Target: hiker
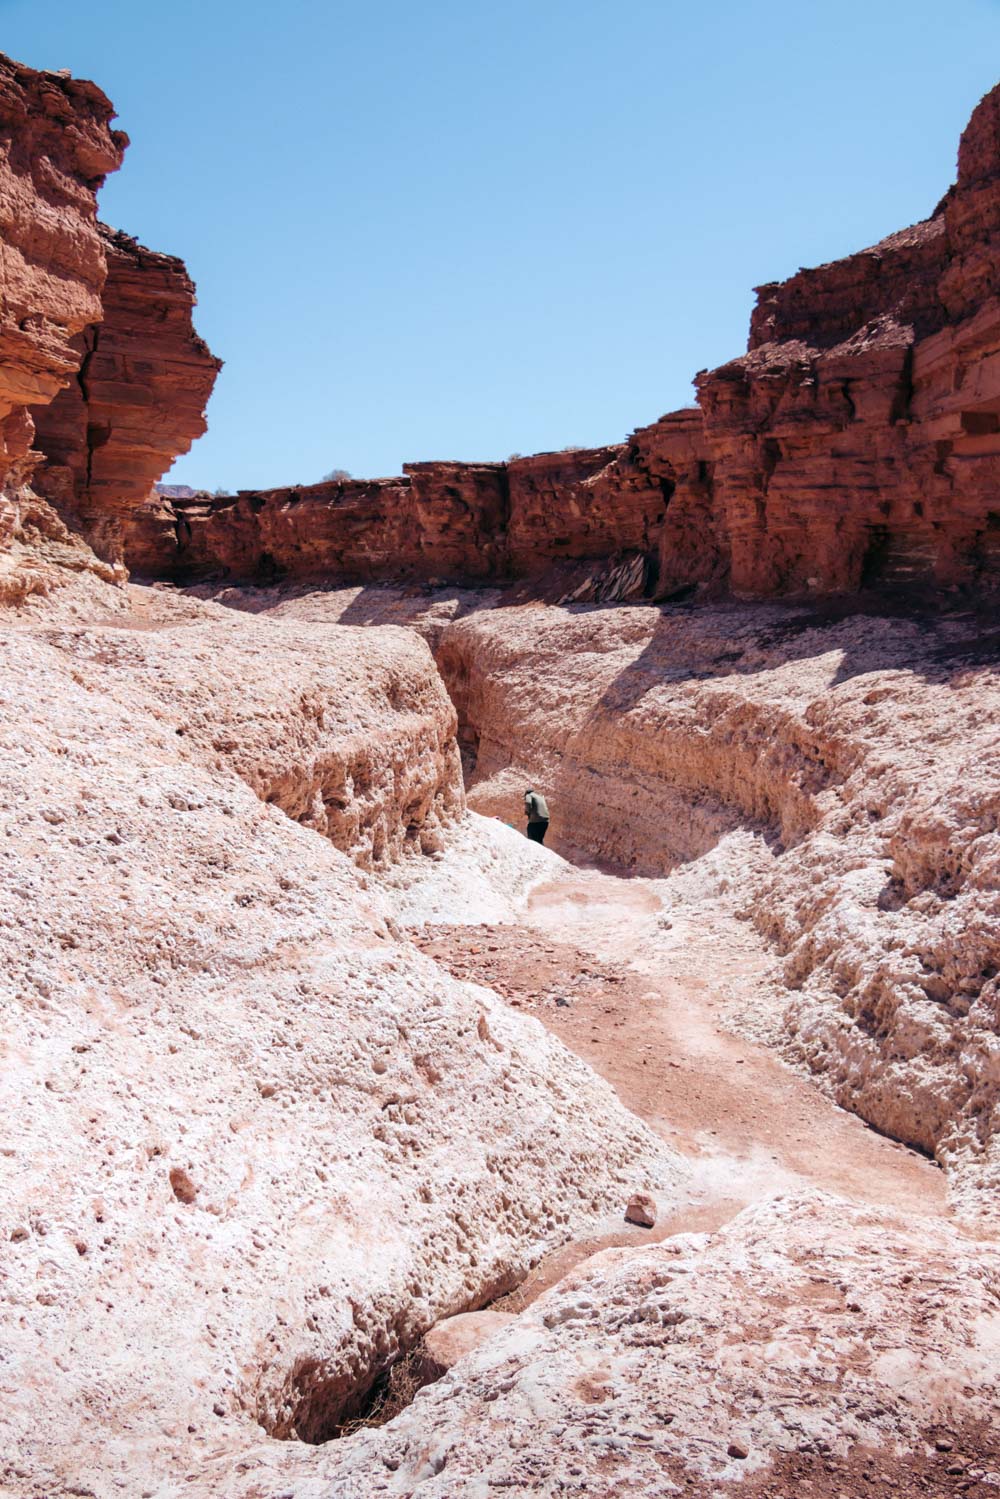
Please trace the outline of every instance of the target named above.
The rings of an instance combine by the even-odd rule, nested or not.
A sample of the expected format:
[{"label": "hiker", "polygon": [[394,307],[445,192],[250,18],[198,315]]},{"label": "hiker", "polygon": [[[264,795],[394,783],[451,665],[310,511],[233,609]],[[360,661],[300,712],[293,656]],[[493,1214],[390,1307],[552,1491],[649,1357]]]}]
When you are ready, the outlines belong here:
[{"label": "hiker", "polygon": [[529,787],[525,793],[524,801],[527,820],[527,837],[531,840],[543,844],[549,824],[549,813],[544,796]]}]

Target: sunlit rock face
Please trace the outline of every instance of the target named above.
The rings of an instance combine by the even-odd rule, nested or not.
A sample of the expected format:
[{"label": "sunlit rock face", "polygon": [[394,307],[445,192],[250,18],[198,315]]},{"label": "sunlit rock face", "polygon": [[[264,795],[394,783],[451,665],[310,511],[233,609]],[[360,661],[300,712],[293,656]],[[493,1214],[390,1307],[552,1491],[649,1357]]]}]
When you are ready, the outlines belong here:
[{"label": "sunlit rock face", "polygon": [[646,874],[702,869],[706,890],[753,922],[782,958],[787,997],[784,1047],[825,1081],[838,1099],[882,1131],[941,1159],[968,1211],[994,1215],[1000,1178],[1000,1075],[997,1030],[1000,1013],[1000,856],[996,786],[1000,755],[1000,673],[976,610],[937,621],[856,614],[832,621],[805,607],[730,604],[701,608],[486,608],[446,626],[436,645],[437,659],[458,710],[469,775],[469,804],[482,813],[507,816],[524,784],[540,786],[554,811],[549,840],[557,849]]},{"label": "sunlit rock face", "polygon": [[[748,1209],[717,1234],[684,1234],[647,1249],[609,1249],[584,1262],[507,1327],[496,1330],[388,1426],[311,1454],[247,1453],[248,1470],[231,1491],[241,1499],[277,1499],[290,1489],[311,1496],[427,1495],[431,1499],[513,1492],[585,1496],[621,1492],[666,1499],[682,1491],[705,1499],[747,1493],[775,1496],[802,1491],[844,1496],[899,1488],[907,1494],[961,1492],[997,1470],[999,1402],[994,1376],[998,1319],[994,1287],[1000,1264],[996,1244],[977,1245],[944,1226],[853,1207],[819,1193],[805,1193]],[[191,1493],[211,1495],[212,1470],[192,1478]]]},{"label": "sunlit rock face", "polygon": [[[135,567],[150,575],[266,582],[276,578],[351,581],[390,577],[458,582],[536,577],[553,565],[636,559],[622,596],[667,597],[682,590],[726,590],[753,597],[958,587],[991,592],[1000,581],[1000,268],[1000,151],[996,89],[978,106],[961,141],[958,179],[932,217],[855,255],[758,289],[747,354],[696,378],[698,408],[669,414],[616,446],[537,455],[489,465],[415,463],[400,480],[358,481],[243,494],[218,500],[158,500],[130,522],[127,544]],[[581,596],[601,597],[600,579],[584,584]]]},{"label": "sunlit rock face", "polygon": [[[217,497],[145,494],[198,430],[218,364],[191,328],[193,289],[182,264],[97,225],[94,192],[125,146],[99,89],[0,60],[3,484],[0,488],[0,971],[3,975],[0,1489],[38,1499],[81,1493],[320,1499],[390,1494],[488,1499],[495,1491],[790,1494],[819,1480],[824,1494],[996,1486],[1000,888],[996,642],[978,606],[930,615],[710,598],[996,585],[998,97],[985,99],[963,139],[958,182],[932,218],[868,251],[761,290],[747,356],[699,378],[699,407],[668,415],[618,445],[479,464],[413,463],[402,477]],[[529,781],[552,799],[551,849],[662,877],[652,910],[718,911],[768,943],[769,1030],[753,1014],[753,975],[742,1021],[880,1131],[936,1157],[953,1183],[952,1221],[815,1194],[772,1195],[710,1234],[684,1233],[589,1259],[519,1315],[510,1293],[530,1269],[612,1227],[665,1235],[714,1169],[711,1144],[681,1159],[664,1097],[641,1105],[656,1134],[554,1033],[488,987],[486,966],[452,974],[407,939],[404,923],[483,901],[516,931],[534,873],[507,820]],[[122,548],[135,569],[177,580],[397,579],[404,587],[268,601],[265,590],[224,590],[226,604],[123,583]],[[388,1426],[339,1438],[383,1373],[411,1357],[438,1379]],[[659,608],[541,607],[565,591],[573,601],[666,600]],[[502,822],[466,819],[460,740],[474,805]],[[477,589],[413,587],[452,578]],[[678,1074],[692,1033],[677,1031]]]},{"label": "sunlit rock face", "polygon": [[119,167],[128,138],[110,126],[115,110],[97,85],[28,68],[0,55],[0,232],[4,245],[0,323],[0,423],[3,490],[7,490],[29,474],[33,425],[27,408],[51,400],[79,368],[79,354],[72,340],[101,315],[101,293],[106,275],[106,250],[96,220],[96,193],[106,175]]},{"label": "sunlit rock face", "polygon": [[0,1414],[0,1488],[50,1496],[87,1482],[96,1493],[166,1486],[224,1446],[236,1454],[221,1488],[232,1490],[240,1453],[269,1434],[313,1443],[333,1435],[382,1369],[441,1317],[479,1306],[516,1285],[537,1258],[651,1188],[670,1198],[688,1171],[576,1056],[485,988],[456,981],[397,934],[379,888],[379,872],[436,857],[464,807],[452,710],[425,645],[408,632],[259,621],[208,607],[171,622],[144,614],[116,624],[0,628],[2,773],[5,820],[0,936],[5,986],[3,1285],[0,1304],[8,1394]]},{"label": "sunlit rock face", "polygon": [[97,222],[96,194],[107,174],[120,167],[128,136],[111,128],[114,107],[96,85],[64,75],[33,70],[0,55],[0,292],[0,603],[16,605],[66,588],[88,598],[96,581],[122,580],[120,516],[146,499],[152,483],[204,428],[204,407],[219,365],[190,326],[194,289],[181,262],[151,252]]},{"label": "sunlit rock face", "polygon": [[147,249],[129,236],[99,225],[109,269],[101,300],[100,317],[73,342],[81,364],[76,377],[50,404],[34,411],[38,445],[47,459],[36,475],[36,486],[107,560],[120,560],[122,519],[148,499],[153,484],[206,428],[205,408],[221,364],[193,329],[194,286],[182,261]]}]

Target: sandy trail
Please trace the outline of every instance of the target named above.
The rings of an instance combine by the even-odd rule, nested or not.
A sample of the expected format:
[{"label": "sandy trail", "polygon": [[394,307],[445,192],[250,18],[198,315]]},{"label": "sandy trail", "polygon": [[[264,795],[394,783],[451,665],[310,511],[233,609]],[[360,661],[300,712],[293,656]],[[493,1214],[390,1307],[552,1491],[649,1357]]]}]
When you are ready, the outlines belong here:
[{"label": "sandy trail", "polygon": [[741,1204],[809,1183],[862,1202],[926,1213],[949,1214],[944,1173],[921,1155],[877,1134],[766,1050],[722,1027],[726,1000],[723,989],[742,979],[752,988],[759,978],[764,955],[755,956],[745,926],[720,916],[700,934],[688,927],[682,946],[674,943],[665,951],[657,919],[661,904],[652,881],[617,877],[594,870],[542,884],[528,898],[525,923],[597,956],[613,954],[630,976],[632,1001],[622,1005],[610,1036],[582,992],[570,1024],[566,1007],[541,1017],[613,1084],[627,1105],[686,1154],[699,1159],[699,1176],[729,1201]]},{"label": "sandy trail", "polygon": [[664,925],[658,881],[621,877],[596,870],[569,869],[533,889],[518,923],[427,928],[417,941],[456,975],[489,985],[518,1008],[529,1010],[612,1084],[625,1104],[695,1164],[691,1193],[649,1232],[609,1223],[590,1240],[566,1247],[544,1262],[521,1293],[526,1301],[567,1272],[583,1256],[609,1244],[647,1242],[679,1231],[715,1229],[753,1201],[813,1185],[864,1204],[952,1218],[944,1173],[924,1156],[880,1135],[830,1100],[818,1085],[781,1062],[771,1051],[725,1028],[723,1021],[735,991],[775,1006],[764,979],[769,957],[745,925],[722,914]]}]

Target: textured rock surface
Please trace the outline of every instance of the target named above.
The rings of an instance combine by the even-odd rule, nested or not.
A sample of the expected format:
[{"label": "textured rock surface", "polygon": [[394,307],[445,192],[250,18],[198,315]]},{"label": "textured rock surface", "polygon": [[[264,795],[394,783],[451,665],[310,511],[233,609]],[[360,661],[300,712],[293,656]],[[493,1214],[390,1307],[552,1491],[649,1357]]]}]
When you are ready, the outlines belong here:
[{"label": "textured rock surface", "polygon": [[109,583],[120,584],[124,577],[122,568],[101,561],[79,535],[71,532],[49,504],[37,497],[27,485],[21,485],[0,493],[0,607],[28,617],[42,615],[48,620],[56,618],[91,618],[96,614],[126,613],[128,603],[120,588],[108,588]]},{"label": "textured rock surface", "polygon": [[[309,1455],[246,1454],[247,1472],[231,1492],[266,1499],[292,1491],[303,1499],[420,1493],[432,1499],[484,1499],[498,1491],[573,1495],[767,1494],[951,1491],[959,1481],[985,1496],[996,1481],[1000,1408],[994,1376],[1000,1327],[1000,1256],[995,1245],[974,1245],[941,1226],[849,1207],[822,1194],[808,1194],[748,1210],[718,1235],[684,1235],[645,1250],[611,1249],[589,1260],[428,1389],[390,1425]],[[209,1465],[192,1492],[207,1494],[226,1468],[224,1457]],[[924,1481],[905,1482],[914,1466]]]},{"label": "textured rock surface", "polygon": [[[110,128],[114,108],[96,85],[59,74],[36,72],[0,55],[0,293],[0,566],[2,602],[16,605],[85,571],[102,578],[121,559],[120,515],[146,499],[151,485],[204,428],[203,410],[219,365],[191,329],[192,285],[181,262],[155,254],[96,222],[96,194],[106,174],[120,166],[127,136]],[[99,560],[77,540],[60,553],[69,570],[60,578],[52,542],[65,543],[65,524],[94,544]],[[38,495],[51,502],[64,524],[61,529]],[[38,468],[37,494],[26,488]]]},{"label": "textured rock surface", "polygon": [[439,851],[444,830],[460,815],[464,805],[453,709],[426,647],[409,632],[342,629],[333,633],[278,623],[263,627],[222,612],[207,630],[178,638],[173,630],[68,633],[54,638],[65,655],[100,668],[104,692],[125,698],[140,690],[177,737],[207,754],[218,768],[231,768],[266,802],[326,837],[363,867],[394,861],[406,853]]},{"label": "textured rock surface", "polygon": [[[4,877],[0,931],[5,989],[2,1224],[4,1365],[0,1486],[20,1495],[153,1490],[170,1495],[227,1445],[237,1456],[265,1430],[315,1439],[329,1433],[386,1361],[437,1321],[511,1287],[545,1248],[579,1232],[652,1177],[668,1192],[681,1176],[664,1150],[590,1071],[543,1031],[480,987],[460,984],[389,934],[380,893],[329,840],[292,820],[328,793],[338,755],[354,777],[361,740],[377,768],[401,745],[411,783],[373,773],[368,791],[400,820],[385,849],[406,845],[415,792],[428,815],[460,800],[448,710],[423,645],[400,634],[286,627],[178,604],[178,623],[157,628],[155,595],[129,629],[16,626],[0,635]],[[358,830],[337,817],[330,834],[357,856]],[[235,1467],[220,1487],[234,1493]]]},{"label": "textured rock surface", "polygon": [[109,269],[101,300],[100,318],[75,341],[80,367],[77,377],[48,405],[34,411],[38,445],[47,458],[36,478],[36,486],[91,542],[102,556],[117,561],[121,554],[121,518],[147,500],[154,483],[206,428],[204,410],[221,364],[193,330],[194,287],[182,261],[147,249],[125,234],[100,226]]},{"label": "textured rock surface", "polygon": [[2,306],[0,313],[0,487],[5,494],[23,484],[33,468],[31,406],[51,400],[77,369],[80,357],[73,338],[101,314],[100,296],[106,273],[105,248],[96,224],[96,192],[107,174],[119,167],[128,137],[109,127],[115,111],[96,85],[28,68],[0,55],[0,237],[3,241]]},{"label": "textured rock surface", "polygon": [[[992,1222],[1000,1182],[1000,692],[995,621],[969,613],[894,619],[774,607],[687,608],[688,591],[833,592],[899,584],[992,589],[1000,576],[1000,92],[982,102],[961,142],[958,181],[931,220],[848,259],[761,289],[747,356],[698,379],[699,409],[669,415],[616,446],[486,464],[411,464],[403,477],[225,497],[146,492],[198,430],[217,364],[190,328],[193,289],[181,264],[95,226],[94,190],[125,144],[98,89],[0,62],[0,211],[6,283],[0,330],[0,601],[19,611],[0,631],[2,1094],[0,1489],[35,1499],[82,1493],[315,1499],[376,1494],[611,1493],[853,1494],[876,1487],[983,1495],[999,1483],[1000,1262]],[[877,1159],[883,1175],[853,1195],[921,1206],[925,1219],[812,1195],[772,1198],[805,1151],[839,1187],[836,1129],[762,1158],[768,1130],[802,1127],[805,1080],[721,1036],[714,999],[677,1006],[656,971],[712,906],[720,935],[743,923],[744,1026],[815,1070],[841,1104],[949,1166],[970,1238],[950,1224],[932,1165],[886,1173],[880,1152],[849,1151],[848,1184]],[[401,925],[428,921],[446,948],[462,920],[513,922],[531,885],[536,942],[506,926],[526,982],[555,967],[570,1044],[632,1046],[607,1085],[535,1020],[475,980],[512,969],[469,940],[446,968],[402,938]],[[166,591],[117,588],[122,534],[135,568],[179,577],[533,580],[520,594],[368,590],[293,599],[229,595],[244,615]],[[666,876],[595,905],[595,877],[544,879],[559,857],[463,814],[457,728],[477,808],[517,820],[528,780],[551,796],[555,846]],[[433,1329],[427,1355],[442,1378],[389,1426],[334,1441],[390,1364]],[[598,948],[629,949],[629,974],[607,970],[599,1010],[537,933],[568,930],[567,968]],[[557,1263],[577,1268],[519,1317],[474,1311]],[[675,598],[665,610],[514,607],[523,594],[581,600]],[[665,1241],[577,1263],[583,1248],[627,1233]],[[47,503],[31,493],[31,407],[38,407]],[[710,1223],[770,1193],[716,1235],[668,1238],[672,1226]],[[670,1145],[691,1123],[695,1184]],[[758,1122],[768,1099],[793,1099],[786,1119]],[[688,961],[722,968],[703,932]]]},{"label": "textured rock surface", "polygon": [[524,784],[538,784],[550,802],[552,846],[652,874],[707,858],[721,898],[752,919],[784,955],[793,1050],[826,1076],[840,1101],[885,1131],[959,1167],[973,1206],[988,1211],[1000,1179],[1000,941],[1000,877],[996,789],[1000,758],[996,641],[973,613],[931,621],[859,616],[837,619],[781,608],[545,610],[530,606],[474,613],[444,629],[437,656],[459,713],[471,778],[470,804],[482,812],[509,817]]},{"label": "textured rock surface", "polygon": [[[759,289],[747,354],[696,378],[699,409],[670,414],[616,447],[540,455],[499,465],[417,464],[407,469],[408,478],[273,491],[217,501],[156,499],[132,524],[128,544],[135,567],[145,573],[180,578],[369,580],[389,577],[464,580],[537,576],[552,564],[631,560],[624,596],[668,597],[682,589],[730,589],[739,595],[832,594],[884,588],[996,589],[1000,582],[1000,141],[996,125],[1000,91],[982,100],[961,140],[958,178],[933,217],[853,256]],[[607,596],[601,582],[585,579],[571,590],[580,599]]]},{"label": "textured rock surface", "polygon": [[542,454],[504,464],[420,463],[406,465],[404,478],[349,480],[229,496],[155,494],[129,518],[125,530],[127,561],[134,574],[189,583],[208,579],[267,584],[280,580],[351,580],[484,581],[538,576],[551,566],[626,554],[642,557],[638,592],[655,582],[656,564],[646,555],[657,547],[677,467],[687,471],[690,417],[684,413],[659,425],[677,435],[674,463],[658,454],[655,477],[642,467],[647,445],[641,432],[626,446]]},{"label": "textured rock surface", "polygon": [[357,577],[366,579],[450,576],[484,579],[505,571],[501,553],[507,510],[506,474],[502,465],[425,464],[408,465],[405,478],[333,481],[305,487],[217,497],[199,495],[183,500],[157,494],[128,522],[126,544],[129,565],[137,575],[174,577],[186,581],[218,576],[267,583],[279,578]]},{"label": "textured rock surface", "polygon": [[422,1342],[420,1353],[421,1374],[425,1383],[438,1379],[458,1362],[499,1332],[506,1330],[515,1320],[514,1314],[491,1311],[480,1311],[460,1314],[444,1320],[428,1331]]}]

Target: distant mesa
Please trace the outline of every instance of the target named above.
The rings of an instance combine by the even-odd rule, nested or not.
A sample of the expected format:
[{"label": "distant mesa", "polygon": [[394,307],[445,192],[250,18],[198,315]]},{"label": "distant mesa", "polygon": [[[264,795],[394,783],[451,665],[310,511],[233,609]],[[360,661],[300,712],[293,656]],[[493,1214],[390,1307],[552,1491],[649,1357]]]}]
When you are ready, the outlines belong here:
[{"label": "distant mesa", "polygon": [[155,493],[169,499],[193,499],[200,495],[208,493],[203,489],[196,489],[187,485],[177,485],[158,483],[154,485]]}]

